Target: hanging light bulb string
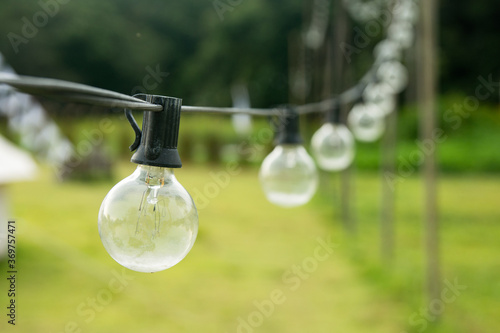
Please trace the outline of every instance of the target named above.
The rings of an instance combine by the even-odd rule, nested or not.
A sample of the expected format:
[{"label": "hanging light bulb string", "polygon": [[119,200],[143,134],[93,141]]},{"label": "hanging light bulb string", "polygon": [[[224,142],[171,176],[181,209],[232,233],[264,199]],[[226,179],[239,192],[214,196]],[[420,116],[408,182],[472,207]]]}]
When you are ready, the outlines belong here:
[{"label": "hanging light bulb string", "polygon": [[[415,0],[399,0],[397,8],[402,14],[391,23],[385,43],[378,45],[372,67],[355,86],[334,97],[317,102],[294,107],[284,106],[266,109],[246,108],[182,106],[181,99],[170,97],[143,94],[131,96],[83,85],[57,80],[17,76],[12,74],[0,74],[0,83],[5,83],[29,94],[55,98],[64,102],[81,103],[112,108],[125,108],[127,118],[135,132],[135,142],[129,147],[134,153],[130,161],[138,165],[136,171],[113,187],[106,196],[99,211],[98,228],[103,245],[114,260],[125,267],[140,272],[155,272],[169,268],[181,261],[192,248],[198,233],[198,214],[193,198],[174,177],[174,170],[183,166],[177,149],[181,112],[216,114],[244,114],[276,118],[276,147],[263,161],[258,175],[265,197],[274,204],[284,207],[296,207],[308,203],[316,192],[319,182],[318,172],[315,161],[304,148],[299,128],[301,115],[312,113],[325,113],[328,120],[311,138],[312,151],[320,168],[327,171],[339,171],[349,166],[353,160],[355,149],[353,136],[347,127],[340,122],[339,110],[342,105],[357,102],[348,115],[355,135],[361,141],[375,141],[384,130],[383,116],[395,110],[379,102],[400,93],[407,83],[407,74],[398,60],[403,49],[408,48],[413,38],[411,22],[416,19]],[[318,46],[324,39],[323,32],[325,16],[317,10],[317,22],[310,31],[310,47]],[[140,110],[144,112],[142,130],[138,127],[131,110]],[[317,6],[326,3],[317,0]]]}]

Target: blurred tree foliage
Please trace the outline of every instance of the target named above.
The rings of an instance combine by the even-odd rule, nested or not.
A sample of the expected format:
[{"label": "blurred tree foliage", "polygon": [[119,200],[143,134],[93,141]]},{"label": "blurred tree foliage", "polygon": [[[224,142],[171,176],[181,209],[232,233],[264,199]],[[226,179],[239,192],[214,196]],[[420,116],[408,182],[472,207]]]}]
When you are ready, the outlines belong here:
[{"label": "blurred tree foliage", "polygon": [[[23,16],[33,23],[33,16],[43,9],[37,1],[26,0],[0,1],[0,30],[3,36],[0,40],[0,51],[20,74],[52,77],[80,82],[129,94],[139,87],[144,87],[143,80],[152,71],[160,70],[163,74],[157,88],[147,91],[183,97],[186,103],[194,104],[207,103],[222,105],[230,103],[230,83],[242,81],[249,83],[253,102],[262,105],[284,103],[287,99],[287,40],[289,32],[301,26],[301,5],[299,0],[286,0],[266,1],[262,0],[242,1],[225,12],[222,21],[210,0],[191,0],[175,1],[153,0],[143,1],[121,0],[108,1],[94,0],[73,0],[64,5],[59,5],[58,13],[26,43],[20,44],[18,54],[14,50],[7,36],[10,31],[23,37]],[[42,0],[43,4],[56,1]],[[148,88],[155,82],[150,79]]]},{"label": "blurred tree foliage", "polygon": [[[479,83],[478,76],[487,77],[491,74],[494,81],[498,82],[500,78],[500,67],[499,62],[500,56],[499,39],[500,27],[500,7],[498,1],[493,0],[471,1],[464,1],[442,0],[441,11],[440,44],[441,50],[440,64],[442,91],[447,92],[453,91],[473,95]],[[498,93],[495,98],[498,102]]]},{"label": "blurred tree foliage", "polygon": [[[20,74],[51,77],[75,81],[130,94],[142,87],[150,92],[182,97],[186,104],[230,105],[230,85],[235,82],[248,83],[253,106],[270,106],[288,102],[288,39],[291,33],[299,33],[304,25],[304,8],[310,7],[312,1],[286,0],[220,0],[225,10],[221,15],[214,7],[215,0],[149,0],[143,1],[121,0],[3,0],[0,4],[0,51]],[[477,76],[492,74],[498,78],[498,61],[500,49],[495,47],[499,24],[498,18],[499,7],[494,0],[474,2],[443,0],[441,39],[442,86],[446,90],[474,91]],[[371,47],[365,49],[354,66],[366,69]],[[12,46],[13,36],[21,36],[17,53]],[[157,83],[150,77],[156,71]],[[31,24],[33,29],[26,28]]]}]

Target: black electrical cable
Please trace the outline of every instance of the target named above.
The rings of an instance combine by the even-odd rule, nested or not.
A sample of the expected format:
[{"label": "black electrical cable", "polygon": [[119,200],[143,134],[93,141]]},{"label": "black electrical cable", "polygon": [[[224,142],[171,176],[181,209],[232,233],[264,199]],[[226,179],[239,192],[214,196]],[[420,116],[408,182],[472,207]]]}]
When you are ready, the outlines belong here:
[{"label": "black electrical cable", "polygon": [[[137,98],[116,92],[76,83],[61,80],[24,76],[20,76],[0,73],[0,82],[11,86],[22,92],[34,95],[38,95],[68,102],[80,103],[112,108],[124,108],[132,110],[153,111],[161,111],[162,107],[158,105],[147,102]],[[359,99],[367,85],[370,81],[374,80],[374,67],[359,82],[358,84],[335,97],[318,102],[297,106],[295,107],[297,114],[322,113],[328,112],[338,104],[346,104],[354,102]],[[261,108],[203,107],[205,106],[182,106],[181,111],[191,113],[242,114],[246,114],[254,116],[271,116],[284,109],[281,107],[265,109]]]}]

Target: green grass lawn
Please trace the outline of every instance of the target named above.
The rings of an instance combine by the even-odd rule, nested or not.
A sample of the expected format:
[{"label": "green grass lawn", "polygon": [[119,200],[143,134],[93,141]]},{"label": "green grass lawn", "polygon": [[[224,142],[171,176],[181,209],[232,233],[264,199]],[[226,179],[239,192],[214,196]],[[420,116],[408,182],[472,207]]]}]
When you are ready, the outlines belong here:
[{"label": "green grass lawn", "polygon": [[[358,230],[352,241],[353,245],[344,252],[369,284],[374,284],[389,295],[407,315],[404,321],[405,332],[492,332],[500,330],[500,318],[498,310],[500,306],[500,263],[498,254],[500,250],[500,209],[496,194],[500,188],[500,177],[496,176],[461,175],[442,176],[439,181],[438,190],[440,225],[441,269],[442,291],[446,295],[438,300],[429,299],[423,291],[425,287],[425,262],[423,232],[423,182],[418,178],[408,178],[396,188],[396,242],[394,260],[388,265],[382,265],[380,252],[381,176],[369,173],[358,173],[354,178],[353,214]],[[447,301],[450,297],[446,281],[458,284],[465,287],[453,301]],[[436,319],[431,315],[425,316],[434,305],[442,315],[440,319]],[[331,198],[325,196],[320,201],[319,208]],[[331,192],[339,180],[335,180],[329,190]]]},{"label": "green grass lawn", "polygon": [[[186,165],[176,172],[177,178],[192,194],[198,193],[200,228],[197,242],[188,256],[176,266],[160,273],[144,274],[125,270],[111,259],[101,244],[97,229],[97,213],[103,198],[115,182],[132,172],[135,166],[128,163],[120,166],[116,181],[92,183],[75,182],[56,184],[48,170],[42,171],[39,181],[10,186],[12,214],[18,223],[18,314],[16,328],[7,327],[5,315],[1,316],[0,331],[37,332],[345,332],[395,333],[422,331],[423,323],[411,326],[409,318],[430,302],[422,293],[424,280],[421,222],[422,192],[418,178],[408,178],[397,190],[397,256],[388,270],[379,263],[379,229],[380,180],[375,173],[356,174],[354,205],[358,232],[355,238],[344,236],[338,216],[338,206],[329,204],[333,198],[318,194],[312,203],[297,209],[282,209],[269,204],[262,195],[255,168],[244,169],[215,192],[207,191],[213,172],[224,172],[224,167]],[[427,321],[426,332],[494,332],[499,330],[500,268],[498,257],[500,230],[500,209],[495,195],[500,187],[500,177],[444,177],[439,185],[442,223],[442,253],[443,279],[456,280],[468,287],[456,300],[446,305],[440,322]],[[5,262],[2,263],[0,301],[6,305]],[[329,237],[337,244],[328,252],[321,250],[318,238],[325,240]],[[322,195],[333,187],[323,184]],[[209,199],[200,201],[199,193],[205,193]]]}]

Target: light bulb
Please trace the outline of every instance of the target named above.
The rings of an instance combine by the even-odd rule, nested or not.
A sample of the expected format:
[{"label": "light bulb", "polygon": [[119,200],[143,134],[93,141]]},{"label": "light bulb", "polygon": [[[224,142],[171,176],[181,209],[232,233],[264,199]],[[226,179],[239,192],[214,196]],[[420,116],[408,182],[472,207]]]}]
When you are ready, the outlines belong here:
[{"label": "light bulb", "polygon": [[408,71],[405,66],[398,61],[388,61],[381,64],[377,71],[377,75],[379,79],[387,84],[392,89],[392,93],[399,93],[403,91],[406,87],[408,83]]},{"label": "light bulb", "polygon": [[410,47],[413,43],[414,39],[414,35],[413,26],[410,22],[402,21],[400,22],[395,22],[389,26],[387,32],[388,38],[398,43],[401,47],[406,49]]},{"label": "light bulb", "polygon": [[379,108],[373,104],[356,104],[350,112],[348,118],[348,123],[354,135],[359,141],[370,142],[377,140],[383,133],[385,129],[384,117]]},{"label": "light bulb", "polygon": [[103,245],[112,258],[120,264],[132,270],[140,272],[155,272],[167,269],[178,263],[188,254],[196,239],[198,228],[198,214],[192,198],[174,176],[173,169],[142,165],[138,165],[137,169],[128,177],[124,179],[111,189],[105,198],[100,208],[98,222],[99,232]]},{"label": "light bulb", "polygon": [[163,111],[144,111],[142,131],[138,126],[130,110],[126,109],[125,114],[136,135],[134,143],[130,147],[131,152],[136,150],[130,161],[139,165],[134,173],[113,187],[103,201],[99,214],[98,224],[100,237],[104,246],[113,259],[129,269],[141,272],[157,272],[174,266],[184,258],[193,246],[198,232],[198,214],[192,198],[176,179],[172,168],[180,168],[182,165],[177,148],[181,109],[181,100],[173,97],[139,94],[134,96],[148,102],[163,106]]},{"label": "light bulb", "polygon": [[419,11],[418,6],[414,1],[410,0],[404,0],[396,3],[393,9],[393,14],[396,21],[404,21],[409,22],[413,24],[418,20],[419,15]]},{"label": "light bulb", "polygon": [[376,105],[379,108],[383,115],[388,115],[396,109],[396,99],[393,93],[393,89],[385,82],[379,82],[377,83],[371,83],[367,85],[363,93],[364,100],[370,104]]},{"label": "light bulb", "polygon": [[348,167],[352,162],[354,155],[354,139],[351,133],[345,125],[327,122],[312,136],[312,150],[315,158],[318,164],[323,170],[332,171],[342,170]]},{"label": "light bulb", "polygon": [[385,39],[377,44],[374,48],[373,53],[378,62],[381,62],[391,60],[398,60],[401,58],[402,54],[401,48],[398,43],[389,39]]},{"label": "light bulb", "polygon": [[305,204],[312,198],[316,191],[318,183],[318,174],[313,160],[308,154],[303,146],[299,144],[280,144],[265,158],[260,169],[259,178],[262,187],[266,197],[271,203],[285,207],[293,207]]}]

